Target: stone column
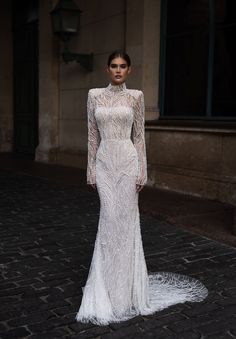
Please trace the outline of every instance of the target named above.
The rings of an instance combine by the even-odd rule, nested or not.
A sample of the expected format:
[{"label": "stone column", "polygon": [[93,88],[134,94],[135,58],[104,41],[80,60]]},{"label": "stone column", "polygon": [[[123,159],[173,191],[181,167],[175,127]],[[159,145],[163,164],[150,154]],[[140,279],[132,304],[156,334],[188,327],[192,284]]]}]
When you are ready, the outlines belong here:
[{"label": "stone column", "polygon": [[[126,48],[131,57],[133,73],[128,84],[132,88],[142,89],[145,97],[145,121],[156,121],[159,117],[159,75],[160,53],[160,34],[161,0],[139,0],[135,1],[131,0],[126,0]],[[150,134],[147,125],[145,135],[147,151],[148,167],[149,169],[149,155],[152,148]],[[148,184],[152,184],[150,178]]]},{"label": "stone column", "polygon": [[143,28],[143,46],[142,61],[143,65],[142,80],[142,86],[145,96],[146,115],[146,120],[155,120],[159,118],[159,75],[160,53],[160,34],[161,0],[144,0]]},{"label": "stone column", "polygon": [[127,53],[130,55],[132,64],[131,63],[132,73],[128,79],[127,84],[129,88],[140,89],[142,90],[142,76],[144,68],[142,57],[143,51],[143,18],[144,4],[144,0],[135,0],[137,1],[130,0],[126,0],[126,32],[125,41]]},{"label": "stone column", "polygon": [[6,0],[1,2],[0,19],[0,65],[1,70],[0,73],[0,152],[11,152],[13,149],[13,54],[12,56],[13,51],[12,44],[13,46],[12,35],[12,27],[11,6],[11,2]]},{"label": "stone column", "polygon": [[60,59],[59,42],[56,37],[54,37],[52,30],[50,18],[50,12],[55,4],[54,0],[42,0],[38,3],[40,4],[39,13],[39,144],[36,150],[36,155],[35,160],[41,162],[56,162],[58,143],[58,131],[59,109],[59,65]]},{"label": "stone column", "polygon": [[159,84],[159,70],[160,38],[160,0],[139,0],[135,1],[131,0],[126,1],[127,6],[126,13],[127,13],[126,24],[126,48],[131,57],[133,73],[128,82],[129,87],[134,88],[139,88],[143,90],[145,97],[145,114],[146,120],[156,120],[159,116],[158,98]]}]

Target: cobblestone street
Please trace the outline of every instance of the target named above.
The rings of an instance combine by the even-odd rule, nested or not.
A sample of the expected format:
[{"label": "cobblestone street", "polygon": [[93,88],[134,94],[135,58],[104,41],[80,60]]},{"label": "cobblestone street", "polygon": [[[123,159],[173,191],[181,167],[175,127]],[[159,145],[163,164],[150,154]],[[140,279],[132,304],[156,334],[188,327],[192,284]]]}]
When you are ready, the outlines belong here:
[{"label": "cobblestone street", "polygon": [[236,338],[236,249],[178,228],[148,215],[142,215],[141,221],[144,249],[149,271],[170,271],[188,275],[200,279],[209,290],[209,296],[204,302],[179,304],[168,308],[151,316],[140,316],[126,322],[99,327],[92,324],[83,324],[75,322],[75,315],[80,305],[82,294],[81,288],[85,283],[91,259],[96,234],[99,212],[99,203],[97,194],[69,185],[55,183],[48,180],[28,175],[19,174],[9,171],[0,170],[0,270],[1,274],[0,291],[0,339],[28,338],[72,338],[99,338],[103,339],[130,338],[178,338],[185,339],[210,338],[219,339]]}]

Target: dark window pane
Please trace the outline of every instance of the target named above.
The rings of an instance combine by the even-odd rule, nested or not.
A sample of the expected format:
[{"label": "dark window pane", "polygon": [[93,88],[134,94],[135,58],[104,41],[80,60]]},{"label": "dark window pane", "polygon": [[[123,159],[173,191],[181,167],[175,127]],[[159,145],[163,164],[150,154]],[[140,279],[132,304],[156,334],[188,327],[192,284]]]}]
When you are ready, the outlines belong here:
[{"label": "dark window pane", "polygon": [[[173,1],[168,1],[168,8],[167,13],[172,13],[168,17],[168,32],[172,34],[167,36],[166,45],[166,58],[165,81],[164,116],[205,116],[206,112],[207,79],[208,67],[208,51],[209,45],[208,26],[204,25],[208,22],[207,16],[208,8],[208,1],[182,1]],[[184,30],[180,33],[180,27]]]},{"label": "dark window pane", "polygon": [[204,26],[208,25],[209,17],[209,9],[207,0],[168,0],[167,11],[167,35],[176,34],[196,29],[199,29],[200,26]]},{"label": "dark window pane", "polygon": [[39,3],[38,5],[38,0],[20,0],[22,1],[17,0],[13,0],[12,2],[13,12],[13,30],[15,31],[20,27],[22,27],[22,25],[26,25],[31,22],[39,20],[38,19],[38,9]]},{"label": "dark window pane", "polygon": [[236,22],[236,1],[234,0],[215,0],[215,20],[216,24],[220,25],[224,25],[231,24]]},{"label": "dark window pane", "polygon": [[216,22],[215,50],[214,61],[214,71],[213,94],[213,110],[212,115],[215,116],[236,117],[236,84],[235,80],[236,76],[236,46],[235,42],[236,34],[236,0],[228,1],[218,1],[217,2],[218,7],[217,11],[222,14],[218,14]]}]

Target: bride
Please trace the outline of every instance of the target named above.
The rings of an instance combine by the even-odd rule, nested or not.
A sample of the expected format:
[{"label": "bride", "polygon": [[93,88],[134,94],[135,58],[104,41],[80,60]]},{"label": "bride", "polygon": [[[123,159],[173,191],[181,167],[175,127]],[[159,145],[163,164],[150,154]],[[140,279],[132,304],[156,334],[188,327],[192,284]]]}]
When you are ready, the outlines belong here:
[{"label": "bride", "polygon": [[147,181],[147,171],[144,126],[144,97],[142,91],[126,88],[125,82],[131,71],[131,62],[129,56],[121,51],[115,51],[109,56],[107,64],[107,71],[110,77],[110,84],[105,88],[97,88],[89,90],[87,103],[88,119],[88,150],[87,183],[97,190],[100,198],[100,214],[98,228],[92,260],[86,284],[83,288],[83,296],[80,308],[76,316],[76,320],[82,322],[90,322],[100,325],[123,321],[138,315],[148,315],[172,305],[189,301],[201,302],[207,295],[207,289],[199,280],[183,275],[166,272],[153,272],[148,274],[142,244],[138,204],[138,196]]}]

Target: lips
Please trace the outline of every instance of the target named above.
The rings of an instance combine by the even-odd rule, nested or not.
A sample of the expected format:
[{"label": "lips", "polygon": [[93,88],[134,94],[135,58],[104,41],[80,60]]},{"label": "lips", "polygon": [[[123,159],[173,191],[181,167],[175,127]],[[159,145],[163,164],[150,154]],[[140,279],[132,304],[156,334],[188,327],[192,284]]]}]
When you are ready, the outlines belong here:
[{"label": "lips", "polygon": [[116,75],[115,78],[117,79],[121,79],[122,77],[120,75]]}]

